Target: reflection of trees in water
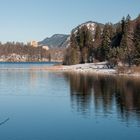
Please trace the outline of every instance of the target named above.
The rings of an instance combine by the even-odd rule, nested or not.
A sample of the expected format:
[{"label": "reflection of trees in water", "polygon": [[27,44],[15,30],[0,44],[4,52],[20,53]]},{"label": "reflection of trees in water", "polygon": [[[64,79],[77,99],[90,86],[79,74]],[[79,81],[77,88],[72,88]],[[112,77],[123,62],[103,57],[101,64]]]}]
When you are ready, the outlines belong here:
[{"label": "reflection of trees in water", "polygon": [[[91,92],[92,88],[92,81],[91,81],[92,79],[86,77],[81,75],[80,77],[78,74],[73,75],[69,75],[69,74],[65,76],[68,78],[70,85],[71,101],[72,106],[73,110],[74,108],[79,112],[83,114],[87,113],[89,109],[91,102],[92,99],[91,98],[92,90]],[[86,83],[88,82],[89,84]]]},{"label": "reflection of trees in water", "polygon": [[93,82],[94,96],[94,102],[96,114],[98,114],[98,112],[102,112],[105,115],[107,115],[111,113],[114,101],[113,99],[114,99],[113,93],[114,94],[115,85],[111,83],[114,83],[113,79],[109,78],[111,79],[109,81],[108,78],[98,77],[95,81],[93,78]]},{"label": "reflection of trees in water", "polygon": [[93,76],[81,74],[68,73],[64,75],[70,84],[71,101],[72,107],[75,110],[85,115],[88,115],[85,113],[90,113],[93,106],[97,116],[98,112],[105,114],[103,115],[108,115],[114,111],[117,112],[117,113],[122,120],[128,120],[134,117],[138,119],[140,119],[140,81],[136,79],[131,79],[120,77],[117,78],[113,77]]},{"label": "reflection of trees in water", "polygon": [[117,105],[117,108],[118,112],[122,119],[129,120],[130,118],[134,118],[139,120],[140,122],[140,83],[139,79],[128,79],[120,78],[119,80],[119,77],[116,81],[117,88],[116,91],[115,97]]}]

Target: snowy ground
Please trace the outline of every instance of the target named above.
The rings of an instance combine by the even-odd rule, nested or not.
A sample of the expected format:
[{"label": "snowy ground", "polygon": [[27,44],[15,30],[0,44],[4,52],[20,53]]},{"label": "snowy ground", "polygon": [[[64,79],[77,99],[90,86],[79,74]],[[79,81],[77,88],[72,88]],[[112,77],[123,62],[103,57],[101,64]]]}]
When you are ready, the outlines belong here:
[{"label": "snowy ground", "polygon": [[116,74],[116,70],[114,69],[109,69],[107,66],[107,62],[104,62],[100,63],[92,63],[80,64],[68,66],[63,66],[62,69],[64,71],[71,71],[80,72],[84,72],[89,73],[87,72],[91,73],[104,74]]}]

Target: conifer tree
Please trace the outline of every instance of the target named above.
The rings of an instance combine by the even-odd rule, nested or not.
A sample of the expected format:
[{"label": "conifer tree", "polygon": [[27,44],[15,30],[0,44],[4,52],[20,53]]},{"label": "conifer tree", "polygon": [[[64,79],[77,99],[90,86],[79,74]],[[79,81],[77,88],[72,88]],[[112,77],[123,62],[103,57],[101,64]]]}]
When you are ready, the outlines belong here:
[{"label": "conifer tree", "polygon": [[134,39],[135,53],[134,62],[136,65],[140,65],[140,15],[137,19],[136,23],[136,27],[134,31]]},{"label": "conifer tree", "polygon": [[93,34],[92,36],[91,31],[86,27],[88,26],[83,26],[80,28],[78,28],[77,35],[77,37],[76,37],[78,45],[80,50],[80,55],[81,53],[80,58],[80,63],[84,63],[89,62],[90,53],[93,43]]},{"label": "conifer tree", "polygon": [[100,58],[100,49],[102,37],[101,32],[102,34],[101,29],[101,28],[98,24],[96,27],[94,40],[93,45],[92,53],[92,57],[96,59],[97,60],[101,59]]},{"label": "conifer tree", "polygon": [[129,14],[125,20],[123,18],[122,23],[122,37],[120,45],[121,49],[122,47],[124,51],[124,60],[123,60],[124,62],[129,64],[130,67],[132,62],[132,56],[133,58],[132,53],[132,51],[133,39],[131,27],[131,16],[130,18]]},{"label": "conifer tree", "polygon": [[122,19],[121,23],[120,23],[113,25],[110,23],[105,25],[103,29],[102,29],[100,25],[96,26],[95,34],[94,34],[90,31],[86,25],[84,26],[79,26],[78,30],[74,32],[71,36],[70,42],[70,46],[68,51],[68,55],[67,55],[70,59],[67,61],[71,64],[84,63],[89,62],[93,62],[93,58],[94,58],[100,61],[107,61],[111,62],[111,64],[115,65],[119,62],[121,62],[125,64],[129,64],[130,67],[132,63],[139,65],[140,65],[140,15],[136,20],[132,21],[131,22],[131,17],[128,15],[127,17]]},{"label": "conifer tree", "polygon": [[95,42],[98,42],[101,38],[101,29],[99,25],[97,25],[95,33],[95,40],[94,38]]},{"label": "conifer tree", "polygon": [[110,47],[111,39],[110,33],[109,30],[109,24],[106,24],[104,28],[102,38],[102,42],[100,50],[100,54],[102,59],[102,61],[107,60],[108,60],[108,55]]},{"label": "conifer tree", "polygon": [[69,57],[71,57],[70,62],[71,65],[78,64],[79,64],[79,49],[76,38],[74,33],[72,33],[70,40],[70,44],[71,48],[70,52],[71,56]]}]

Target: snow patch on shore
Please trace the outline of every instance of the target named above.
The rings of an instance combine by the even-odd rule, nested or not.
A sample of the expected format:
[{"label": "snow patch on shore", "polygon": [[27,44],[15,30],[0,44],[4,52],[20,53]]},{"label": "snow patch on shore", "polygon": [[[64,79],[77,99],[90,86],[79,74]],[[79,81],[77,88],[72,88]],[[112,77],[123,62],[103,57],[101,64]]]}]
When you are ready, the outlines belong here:
[{"label": "snow patch on shore", "polygon": [[114,69],[109,69],[107,65],[107,62],[103,62],[99,63],[92,63],[80,64],[68,66],[64,66],[63,69],[65,71],[71,71],[80,72],[84,72],[89,73],[87,72],[91,73],[104,74],[116,74],[116,70]]}]

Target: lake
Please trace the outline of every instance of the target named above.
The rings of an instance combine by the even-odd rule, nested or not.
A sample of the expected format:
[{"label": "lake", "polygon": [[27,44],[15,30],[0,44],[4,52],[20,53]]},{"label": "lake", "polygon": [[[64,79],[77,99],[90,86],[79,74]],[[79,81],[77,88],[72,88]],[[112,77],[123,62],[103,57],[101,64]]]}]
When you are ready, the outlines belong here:
[{"label": "lake", "polygon": [[40,67],[48,65],[54,65],[51,63],[17,63],[13,64],[9,63],[1,63],[0,68],[24,68],[19,70],[18,69],[0,70],[0,139],[3,140],[125,140],[140,140],[140,79],[120,77],[106,76],[90,75],[74,73],[49,72],[45,71],[33,70],[27,69],[31,67]]}]

